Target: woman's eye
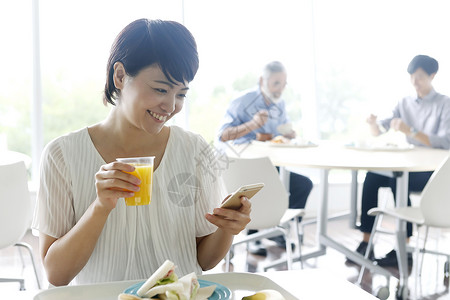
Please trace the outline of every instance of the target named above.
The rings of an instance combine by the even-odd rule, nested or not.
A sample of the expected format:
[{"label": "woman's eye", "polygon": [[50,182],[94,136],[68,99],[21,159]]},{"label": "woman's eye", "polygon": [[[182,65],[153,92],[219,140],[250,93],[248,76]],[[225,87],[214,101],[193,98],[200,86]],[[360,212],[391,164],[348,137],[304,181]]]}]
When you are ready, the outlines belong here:
[{"label": "woman's eye", "polygon": [[167,93],[167,90],[159,88],[154,88],[154,90],[160,93],[164,93],[163,94]]},{"label": "woman's eye", "polygon": [[178,97],[184,99],[187,97],[186,94],[179,94]]}]

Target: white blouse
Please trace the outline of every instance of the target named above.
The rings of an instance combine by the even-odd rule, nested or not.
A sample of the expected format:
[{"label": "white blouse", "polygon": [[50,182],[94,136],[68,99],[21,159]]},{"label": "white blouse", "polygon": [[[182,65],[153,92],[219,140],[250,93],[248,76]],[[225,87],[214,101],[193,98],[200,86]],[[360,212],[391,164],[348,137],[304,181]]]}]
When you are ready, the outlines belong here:
[{"label": "white blouse", "polygon": [[[204,215],[218,205],[225,196],[225,191],[213,150],[201,136],[185,131],[177,126],[171,126],[169,139],[163,158],[154,173],[151,205],[139,206],[126,206],[123,199],[119,199],[116,207],[110,214],[90,259],[71,284],[81,284],[110,281],[146,279],[168,258],[177,265],[176,273],[181,276],[193,272],[200,274],[202,270],[197,261],[196,238],[213,233],[218,228],[206,220]],[[87,128],[80,130],[58,138],[48,144],[42,155],[38,199],[32,227],[47,235],[57,238],[62,237],[78,222],[89,206],[96,199],[95,174],[105,162],[97,151],[90,138]]]}]

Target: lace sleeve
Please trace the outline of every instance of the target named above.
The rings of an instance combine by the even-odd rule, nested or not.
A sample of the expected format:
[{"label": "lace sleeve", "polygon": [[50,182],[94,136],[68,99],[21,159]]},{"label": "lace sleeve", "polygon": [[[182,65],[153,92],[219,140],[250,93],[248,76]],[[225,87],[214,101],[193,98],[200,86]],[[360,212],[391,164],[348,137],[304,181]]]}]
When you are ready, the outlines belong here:
[{"label": "lace sleeve", "polygon": [[221,162],[214,147],[208,144],[201,138],[199,138],[197,152],[194,158],[196,162],[196,176],[199,182],[200,188],[198,189],[196,205],[196,236],[204,236],[213,233],[217,228],[216,226],[208,222],[205,217],[205,213],[212,213],[213,208],[218,207],[226,195],[225,188],[221,176]]},{"label": "lace sleeve", "polygon": [[36,207],[33,220],[32,227],[47,235],[57,238],[61,237],[71,229],[75,223],[73,204],[73,195],[69,167],[64,157],[64,153],[61,144],[61,140],[57,139],[47,145],[42,154],[40,170],[40,180]]}]

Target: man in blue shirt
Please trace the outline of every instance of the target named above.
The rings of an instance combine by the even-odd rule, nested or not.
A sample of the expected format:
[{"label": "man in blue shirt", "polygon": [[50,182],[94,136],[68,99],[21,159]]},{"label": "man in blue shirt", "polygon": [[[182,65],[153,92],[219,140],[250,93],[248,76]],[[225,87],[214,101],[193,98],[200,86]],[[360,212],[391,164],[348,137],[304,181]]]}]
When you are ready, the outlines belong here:
[{"label": "man in blue shirt", "polygon": [[[438,70],[438,63],[435,59],[425,55],[417,55],[410,63],[407,70],[411,77],[411,81],[417,93],[415,97],[406,97],[399,101],[389,118],[378,121],[376,116],[370,115],[367,120],[373,135],[378,136],[391,128],[405,134],[408,142],[413,145],[445,149],[450,149],[450,98],[435,91],[431,83]],[[395,197],[396,185],[396,178],[384,176],[368,171],[363,185],[362,200],[361,225],[360,229],[363,233],[363,239],[356,251],[364,255],[367,247],[374,221],[374,217],[368,216],[367,211],[378,205],[378,188],[383,187],[390,187]],[[418,192],[422,191],[433,172],[409,172],[409,192],[413,191]],[[396,251],[392,250],[385,257],[376,260],[380,266],[397,266]],[[407,230],[408,242],[412,232],[412,225],[408,223]],[[408,263],[412,265],[412,254],[408,253]],[[374,260],[373,252],[368,256]],[[407,204],[410,205],[410,199]]]},{"label": "man in blue shirt", "polygon": [[[259,85],[255,88],[246,92],[236,99],[232,101],[227,111],[222,125],[219,131],[218,137],[221,142],[227,142],[231,141],[236,144],[249,143],[254,140],[268,140],[281,135],[289,139],[295,138],[296,134],[292,129],[286,113],[285,101],[281,98],[287,82],[287,75],[285,67],[279,61],[273,61],[266,65],[260,78]],[[307,177],[294,173],[290,173],[290,187],[289,208],[304,208],[308,197],[313,187],[312,181]],[[262,255],[266,254],[264,247],[252,252]],[[282,247],[285,242],[284,239],[276,239],[277,244]]]},{"label": "man in blue shirt", "polygon": [[[268,139],[283,134],[278,131],[278,126],[289,123],[286,112],[285,103],[281,97],[286,85],[287,75],[283,65],[278,62],[272,62],[266,66],[260,79],[258,87],[247,91],[243,95],[232,101],[225,115],[224,121],[219,133],[220,140],[224,142],[232,140],[234,144],[248,143],[257,138],[257,134],[268,134]],[[284,134],[288,138],[295,138],[295,131],[292,130]]]}]

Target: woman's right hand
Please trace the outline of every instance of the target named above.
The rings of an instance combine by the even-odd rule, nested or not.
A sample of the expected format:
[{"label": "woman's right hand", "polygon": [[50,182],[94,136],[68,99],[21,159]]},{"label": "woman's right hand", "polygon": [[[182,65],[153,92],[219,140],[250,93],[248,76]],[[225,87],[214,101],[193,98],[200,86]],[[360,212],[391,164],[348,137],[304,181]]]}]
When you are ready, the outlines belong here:
[{"label": "woman's right hand", "polygon": [[120,198],[130,197],[134,196],[134,192],[139,190],[140,179],[130,174],[124,172],[134,172],[134,167],[128,164],[115,161],[105,165],[102,165],[100,169],[95,176],[95,183],[97,194],[97,199],[96,199],[103,208],[109,212],[116,207],[117,201]]}]

